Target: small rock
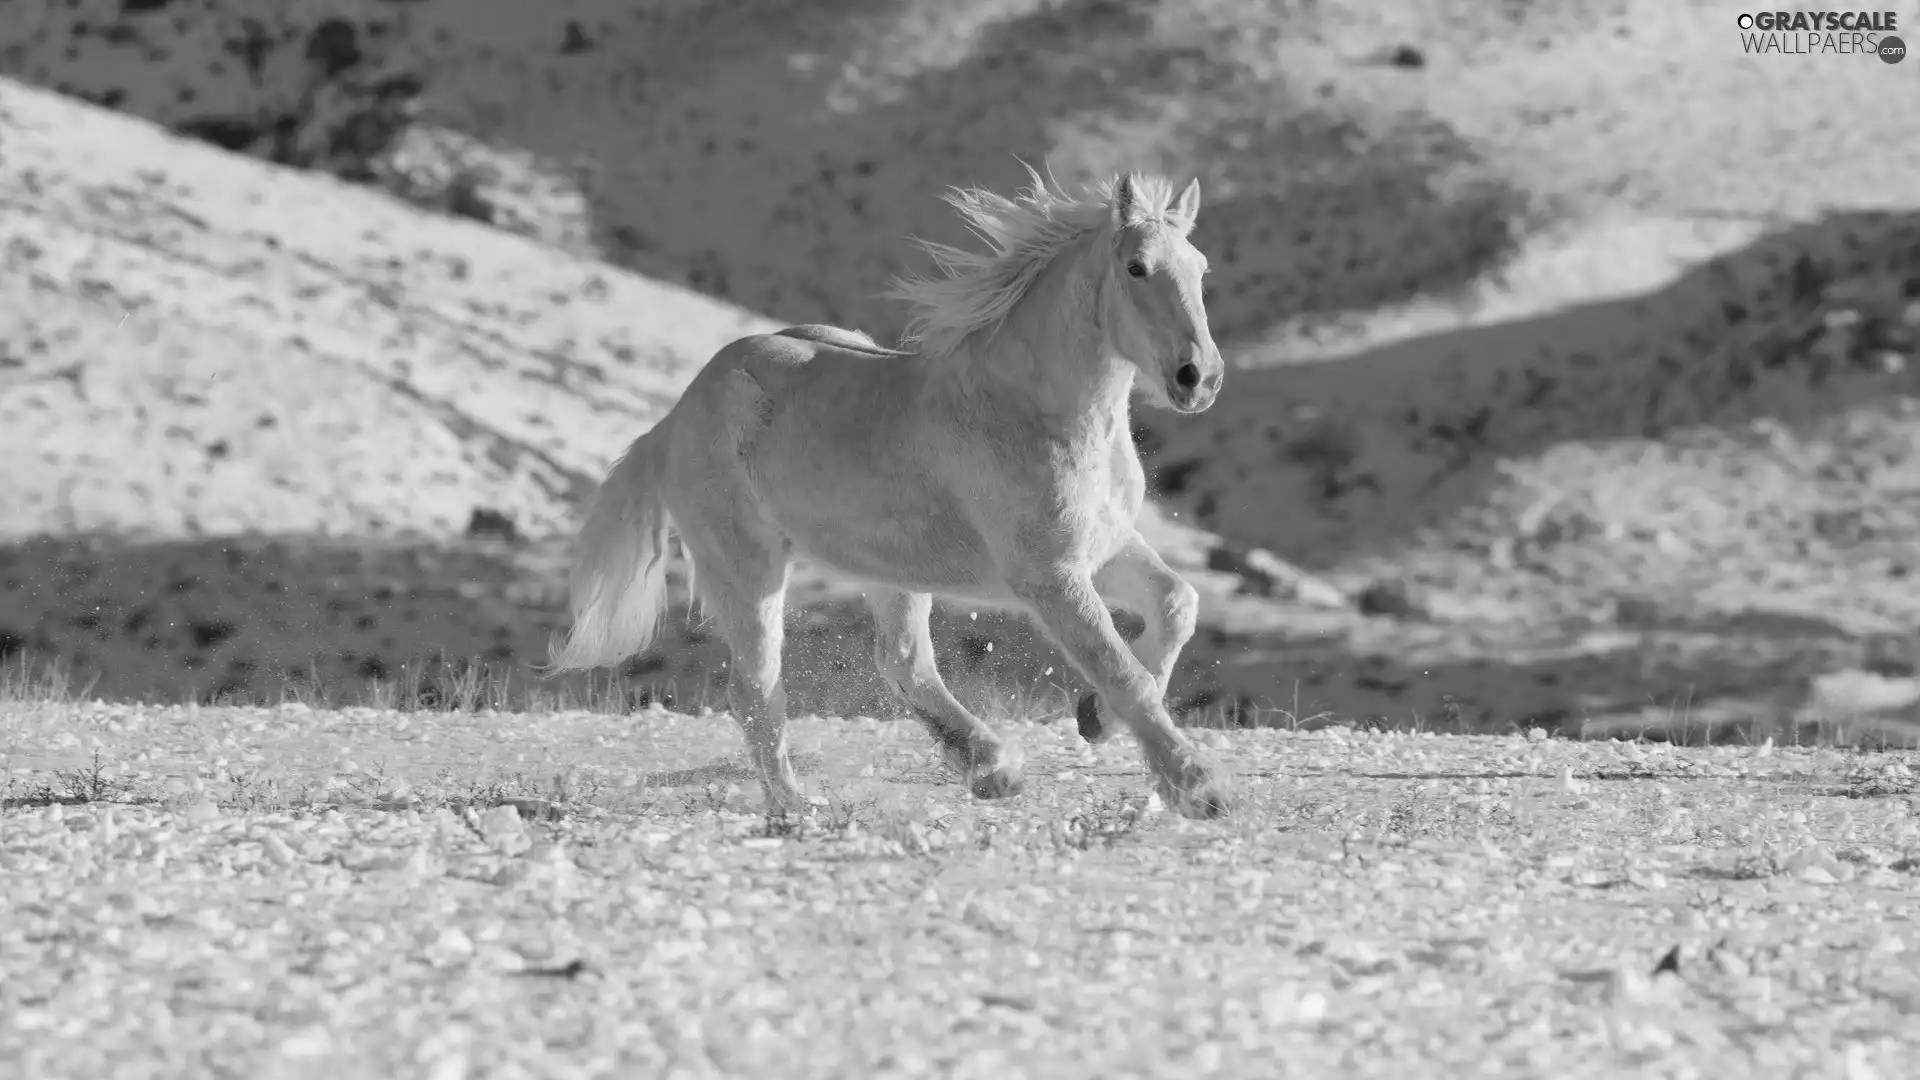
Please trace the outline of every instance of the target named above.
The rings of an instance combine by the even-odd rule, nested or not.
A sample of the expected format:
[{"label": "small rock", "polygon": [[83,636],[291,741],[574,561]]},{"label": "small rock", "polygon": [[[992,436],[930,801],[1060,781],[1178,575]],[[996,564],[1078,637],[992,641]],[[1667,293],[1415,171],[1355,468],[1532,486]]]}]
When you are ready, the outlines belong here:
[{"label": "small rock", "polygon": [[1419,617],[1424,614],[1423,609],[1415,602],[1407,585],[1398,579],[1386,579],[1369,584],[1356,598],[1355,605],[1363,614],[1403,618]]},{"label": "small rock", "polygon": [[581,23],[576,20],[570,20],[565,24],[560,52],[564,55],[575,55],[590,51],[594,46],[592,39],[588,36]]},{"label": "small rock", "polygon": [[1666,974],[1678,975],[1680,971],[1680,946],[1674,945],[1653,968],[1653,975]]},{"label": "small rock", "polygon": [[[1915,651],[1916,640],[1912,635],[1899,633],[1869,633],[1863,642],[1862,659],[1858,668],[1876,675],[1898,678],[1920,675],[1920,654]],[[1912,572],[1910,568],[1901,569],[1897,574],[1890,565],[1889,576],[1903,578]]]},{"label": "small rock", "polygon": [[501,800],[501,806],[509,806],[516,810],[522,818],[529,820],[550,821],[561,820],[565,815],[565,809],[558,804],[548,800],[531,797],[509,797]]},{"label": "small rock", "polygon": [[1856,875],[1854,869],[1836,858],[1825,844],[1813,843],[1804,846],[1787,858],[1782,868],[1800,880],[1815,884],[1834,884],[1850,880]]},{"label": "small rock", "polygon": [[359,46],[357,31],[351,24],[336,17],[322,20],[307,37],[305,58],[319,67],[326,77],[332,77],[360,63],[365,56]]},{"label": "small rock", "polygon": [[1375,62],[1388,66],[1411,70],[1424,68],[1426,61],[1424,51],[1413,45],[1402,43],[1381,50],[1375,54]]},{"label": "small rock", "polygon": [[1303,603],[1326,608],[1343,608],[1350,602],[1341,590],[1327,581],[1315,576],[1261,548],[1252,548],[1246,554],[1247,567],[1253,573],[1271,581],[1270,594],[1279,595]]},{"label": "small rock", "polygon": [[1784,450],[1792,445],[1794,437],[1790,429],[1777,419],[1770,417],[1760,417],[1750,421],[1747,426],[1747,433],[1762,447],[1777,451]]},{"label": "small rock", "polygon": [[1270,1025],[1313,1024],[1324,1018],[1329,1004],[1324,994],[1295,985],[1287,985],[1268,989],[1260,994],[1259,1009],[1263,1020]]},{"label": "small rock", "polygon": [[1881,1080],[1881,1073],[1867,1057],[1869,1052],[1864,1044],[1856,1041],[1848,1043],[1843,1054],[1843,1069],[1842,1074],[1845,1080]]},{"label": "small rock", "polygon": [[919,821],[909,821],[897,830],[896,840],[907,850],[919,854],[924,854],[932,850],[932,845],[926,829]]},{"label": "small rock", "polygon": [[423,1076],[428,1080],[465,1080],[470,1074],[471,1069],[469,1057],[463,1052],[450,1052],[434,1058],[425,1066]]},{"label": "small rock", "polygon": [[429,867],[430,860],[424,857],[424,853],[412,847],[386,850],[359,846],[341,857],[341,862],[345,867],[359,873],[372,874],[386,874],[398,872],[420,873]]},{"label": "small rock", "polygon": [[526,832],[518,809],[512,805],[502,804],[491,809],[479,820],[478,829],[489,845],[504,854],[517,854],[527,848],[531,842]]},{"label": "small rock", "polygon": [[277,1045],[278,1054],[283,1058],[298,1059],[314,1059],[326,1057],[334,1051],[335,1043],[331,1033],[324,1027],[310,1026],[284,1038]]},{"label": "small rock", "polygon": [[1581,494],[1570,494],[1556,491],[1544,494],[1523,509],[1515,521],[1515,534],[1531,548],[1546,548],[1604,533],[1604,527],[1588,498]]},{"label": "small rock", "polygon": [[298,857],[288,845],[278,835],[270,833],[265,836],[261,842],[266,855],[275,863],[282,866],[292,865]]},{"label": "small rock", "polygon": [[470,538],[491,538],[512,541],[518,538],[517,528],[512,518],[503,512],[483,507],[476,507],[472,510],[465,534]]},{"label": "small rock", "polygon": [[1612,1004],[1641,1004],[1650,1001],[1654,995],[1653,984],[1650,977],[1633,968],[1622,966],[1609,970],[1605,979],[1606,997]]},{"label": "small rock", "polygon": [[1209,550],[1206,564],[1208,569],[1238,574],[1244,578],[1244,589],[1257,595],[1294,601],[1320,607],[1343,608],[1349,604],[1348,598],[1338,588],[1261,548],[1251,548],[1242,552],[1223,545]]},{"label": "small rock", "polygon": [[456,927],[446,927],[439,930],[427,944],[425,951],[429,962],[438,966],[464,959],[472,954],[474,950],[473,942],[463,931]]},{"label": "small rock", "polygon": [[1715,948],[1709,952],[1709,957],[1716,968],[1729,978],[1742,979],[1749,977],[1752,972],[1751,967],[1745,958],[1725,948]]},{"label": "small rock", "polygon": [[1656,626],[1660,620],[1661,612],[1659,604],[1651,599],[1640,597],[1622,597],[1615,599],[1613,617],[1616,624],[1624,627],[1645,628]]},{"label": "small rock", "polygon": [[1516,569],[1518,562],[1515,540],[1508,537],[1498,537],[1491,542],[1486,553],[1487,562],[1495,569],[1505,571]]}]

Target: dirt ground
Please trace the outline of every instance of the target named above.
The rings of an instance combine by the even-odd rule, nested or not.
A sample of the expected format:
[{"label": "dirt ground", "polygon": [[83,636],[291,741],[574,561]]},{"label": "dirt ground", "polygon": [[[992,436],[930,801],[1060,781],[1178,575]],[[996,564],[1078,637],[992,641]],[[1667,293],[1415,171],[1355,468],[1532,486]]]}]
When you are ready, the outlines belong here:
[{"label": "dirt ground", "polygon": [[[57,657],[104,696],[214,699],[439,681],[438,658],[482,661],[522,684],[555,623],[570,514],[617,448],[661,414],[690,370],[729,337],[782,322],[827,319],[890,335],[903,314],[873,297],[913,257],[907,237],[964,240],[935,194],[950,183],[1012,184],[1024,157],[1071,181],[1127,165],[1200,176],[1206,196],[1196,237],[1215,265],[1210,311],[1236,370],[1223,404],[1198,419],[1137,418],[1159,498],[1152,534],[1204,591],[1203,625],[1177,680],[1179,706],[1228,716],[1508,731],[1521,727],[1717,740],[1914,739],[1913,356],[1920,327],[1920,249],[1911,200],[1919,119],[1898,107],[1920,69],[1864,56],[1743,56],[1727,4],[1149,2],[1145,0],[439,3],[141,4],[86,0],[0,29],[0,75],[100,103],[114,113],[0,83],[0,194],[9,298],[0,360],[0,449],[13,461],[0,507],[0,655],[23,664]],[[882,713],[857,603],[808,577],[793,621],[795,702],[819,712]],[[977,702],[1069,678],[1022,626],[952,610],[941,615],[943,660]],[[637,695],[700,701],[719,667],[714,645],[695,621],[631,671]]]},{"label": "dirt ground", "polygon": [[1001,804],[966,799],[913,724],[804,719],[793,728],[804,783],[821,804],[806,822],[769,823],[739,771],[739,734],[724,716],[332,711],[0,702],[0,1064],[17,1075],[518,1077],[899,1076],[1740,1076],[1892,1079],[1914,1055],[1920,812],[1906,755],[1772,747],[1691,748],[1546,738],[1275,730],[1196,733],[1234,768],[1241,809],[1230,822],[1193,825],[1157,809],[1130,744],[1086,748],[1067,719],[1011,728],[1028,753],[1030,790]]}]

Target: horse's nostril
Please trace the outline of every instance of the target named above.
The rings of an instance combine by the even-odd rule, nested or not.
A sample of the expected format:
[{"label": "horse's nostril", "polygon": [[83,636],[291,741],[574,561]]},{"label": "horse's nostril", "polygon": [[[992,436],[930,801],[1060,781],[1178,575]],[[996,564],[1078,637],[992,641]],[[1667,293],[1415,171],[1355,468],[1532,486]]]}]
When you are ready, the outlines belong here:
[{"label": "horse's nostril", "polygon": [[1200,381],[1200,372],[1196,365],[1190,362],[1181,365],[1175,372],[1176,383],[1183,389],[1191,389]]}]

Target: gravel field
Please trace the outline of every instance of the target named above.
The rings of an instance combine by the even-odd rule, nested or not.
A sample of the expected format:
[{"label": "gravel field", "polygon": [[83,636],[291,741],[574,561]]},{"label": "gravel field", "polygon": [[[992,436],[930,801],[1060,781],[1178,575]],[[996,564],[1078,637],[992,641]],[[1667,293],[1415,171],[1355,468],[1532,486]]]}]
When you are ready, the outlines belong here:
[{"label": "gravel field", "polygon": [[769,822],[738,765],[739,735],[726,715],[471,714],[0,703],[6,803],[0,835],[0,1074],[22,1077],[939,1076],[1900,1076],[1920,1043],[1920,808],[1911,755],[1781,747],[1672,748],[1663,744],[1376,733],[1345,728],[1200,733],[1237,771],[1241,810],[1226,824],[1189,824],[1158,809],[1128,739],[1089,750],[1066,717],[1019,728],[1030,761],[1028,793],[1004,804],[977,804],[943,774],[919,729],[902,721],[800,719],[791,730],[816,813],[802,823]]}]

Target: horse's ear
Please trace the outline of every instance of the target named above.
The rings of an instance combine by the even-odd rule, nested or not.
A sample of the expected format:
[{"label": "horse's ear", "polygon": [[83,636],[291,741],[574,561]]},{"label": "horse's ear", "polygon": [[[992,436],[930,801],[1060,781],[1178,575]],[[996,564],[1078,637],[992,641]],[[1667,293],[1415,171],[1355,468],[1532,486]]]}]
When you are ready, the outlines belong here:
[{"label": "horse's ear", "polygon": [[1124,228],[1131,224],[1135,211],[1137,197],[1134,174],[1130,172],[1121,174],[1114,187],[1112,198],[1113,223],[1116,228]]},{"label": "horse's ear", "polygon": [[1196,221],[1201,200],[1199,183],[1197,177],[1188,184],[1171,209],[1172,215],[1182,220],[1190,230]]}]

